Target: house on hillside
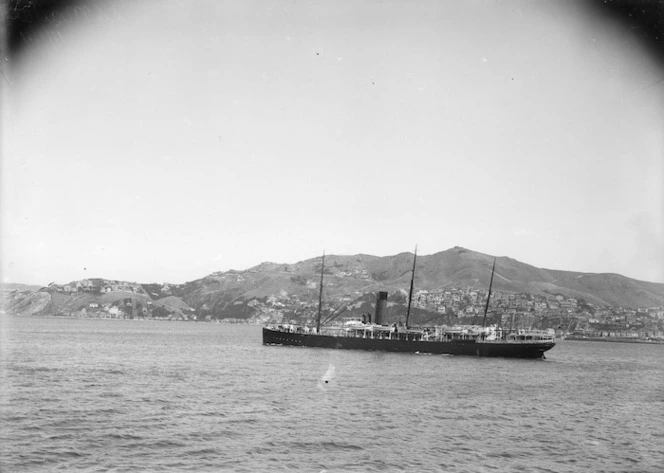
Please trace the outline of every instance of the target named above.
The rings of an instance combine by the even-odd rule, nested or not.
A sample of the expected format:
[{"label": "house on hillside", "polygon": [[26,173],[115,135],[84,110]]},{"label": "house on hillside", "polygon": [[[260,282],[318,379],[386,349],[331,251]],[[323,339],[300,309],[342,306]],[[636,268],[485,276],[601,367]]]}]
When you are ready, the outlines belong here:
[{"label": "house on hillside", "polygon": [[660,319],[664,318],[664,307],[651,307],[649,308],[648,309],[648,314],[652,317],[656,317],[654,318]]},{"label": "house on hillside", "polygon": [[568,312],[572,312],[572,311],[576,306],[569,302],[570,301],[562,300],[564,301],[560,301],[560,307]]},{"label": "house on hillside", "polygon": [[110,315],[114,318],[120,318],[124,316],[124,311],[123,311],[117,306],[110,306],[108,310],[109,315]]}]

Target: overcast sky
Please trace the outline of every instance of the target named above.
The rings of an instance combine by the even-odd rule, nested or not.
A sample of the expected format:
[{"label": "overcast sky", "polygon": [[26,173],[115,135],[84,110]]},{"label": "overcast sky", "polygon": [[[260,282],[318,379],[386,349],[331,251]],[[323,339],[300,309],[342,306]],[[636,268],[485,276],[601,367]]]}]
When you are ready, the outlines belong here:
[{"label": "overcast sky", "polygon": [[3,89],[2,220],[2,280],[38,284],[97,277],[145,282],[185,282],[217,271],[248,268],[263,261],[293,263],[322,253],[390,255],[419,248],[419,254],[432,254],[456,245],[498,256],[508,256],[539,267],[587,272],[613,272],[644,280],[664,283],[664,70],[623,27],[604,22],[575,2],[347,1],[163,1],[108,2],[70,12],[69,21],[42,32],[8,73]]}]

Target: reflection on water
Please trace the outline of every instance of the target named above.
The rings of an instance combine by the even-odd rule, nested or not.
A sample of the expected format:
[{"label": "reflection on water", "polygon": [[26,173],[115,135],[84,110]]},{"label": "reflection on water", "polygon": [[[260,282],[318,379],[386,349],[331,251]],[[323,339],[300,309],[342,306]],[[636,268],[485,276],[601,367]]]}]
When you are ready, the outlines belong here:
[{"label": "reflection on water", "polygon": [[483,471],[492,470],[557,471],[657,471],[664,462],[661,414],[664,410],[664,346],[565,341],[554,348],[545,361],[402,354],[262,346],[260,327],[219,324],[11,318],[3,349],[0,443],[0,471],[80,470],[249,471],[387,471]]}]

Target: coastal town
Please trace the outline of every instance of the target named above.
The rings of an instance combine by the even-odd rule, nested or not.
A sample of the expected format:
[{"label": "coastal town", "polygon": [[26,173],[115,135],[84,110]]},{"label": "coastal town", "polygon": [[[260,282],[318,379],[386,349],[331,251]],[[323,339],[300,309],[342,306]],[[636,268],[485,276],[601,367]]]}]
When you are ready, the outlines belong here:
[{"label": "coastal town", "polygon": [[[560,294],[543,296],[524,293],[508,293],[497,291],[492,292],[488,311],[501,326],[515,328],[554,328],[559,334],[591,337],[652,338],[664,338],[664,306],[652,307],[630,308],[615,306],[597,306],[582,299],[567,298]],[[488,294],[486,290],[467,287],[435,292],[419,291],[414,299],[414,306],[423,308],[432,309],[443,314],[450,310],[460,321],[474,319],[483,314]]]},{"label": "coastal town", "polygon": [[[62,285],[53,283],[33,293],[31,311],[25,312],[26,291],[16,289],[3,292],[3,307],[11,308],[8,313],[83,318],[156,320],[258,324],[281,323],[314,323],[318,305],[317,298],[294,294],[283,291],[262,297],[238,298],[228,302],[223,311],[205,304],[188,304],[181,296],[185,285],[167,284],[142,284],[103,279],[89,279]],[[558,335],[573,338],[592,338],[650,340],[664,340],[664,306],[644,307],[599,306],[578,298],[566,297],[561,294],[533,294],[492,291],[487,313],[487,321],[515,330],[534,328],[555,330]],[[476,324],[482,322],[488,294],[486,289],[467,286],[428,291],[422,290],[414,292],[412,300],[414,323],[427,324]],[[373,295],[357,292],[325,300],[324,314],[330,314],[339,308],[343,308],[342,316],[335,319],[334,323],[359,317],[372,311]],[[407,292],[402,289],[391,294],[388,306],[399,322],[407,304]],[[305,287],[313,290],[319,283],[312,278],[304,278],[299,282]],[[366,273],[359,272],[348,276],[369,279]],[[234,273],[233,278],[237,283],[242,276]]]},{"label": "coastal town", "polygon": [[[581,299],[567,298],[561,295],[542,296],[523,293],[507,293],[499,291],[492,291],[488,309],[488,320],[506,328],[517,329],[554,329],[559,336],[598,338],[602,337],[664,340],[664,306],[635,308],[615,306],[596,306]],[[446,323],[469,324],[481,323],[488,294],[486,290],[467,287],[446,289],[439,291],[418,291],[414,293],[412,307],[426,312],[428,322],[437,321],[436,315],[443,316]],[[302,301],[297,297],[283,297],[273,296],[264,301],[251,301],[251,305],[259,311],[259,315],[252,318],[253,323],[269,323],[298,322],[285,316],[295,308],[314,314],[315,304]],[[395,295],[396,301],[387,305],[400,305],[405,315],[406,291],[401,291]],[[351,309],[361,309],[359,313],[367,312],[366,302],[350,304]],[[350,302],[351,298],[347,297],[337,302],[341,304]],[[310,317],[303,322],[313,323]],[[358,310],[349,310],[357,315]],[[352,314],[345,319],[353,319]]]}]

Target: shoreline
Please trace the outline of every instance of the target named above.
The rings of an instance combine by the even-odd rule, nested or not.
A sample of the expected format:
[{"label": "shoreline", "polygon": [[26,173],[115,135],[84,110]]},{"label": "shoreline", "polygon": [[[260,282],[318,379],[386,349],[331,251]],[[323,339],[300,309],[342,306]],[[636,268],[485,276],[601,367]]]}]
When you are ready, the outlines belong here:
[{"label": "shoreline", "polygon": [[603,342],[626,343],[654,344],[664,344],[664,340],[651,340],[638,338],[632,339],[628,338],[608,337],[584,337],[570,336],[564,338],[564,341],[582,341]]}]

